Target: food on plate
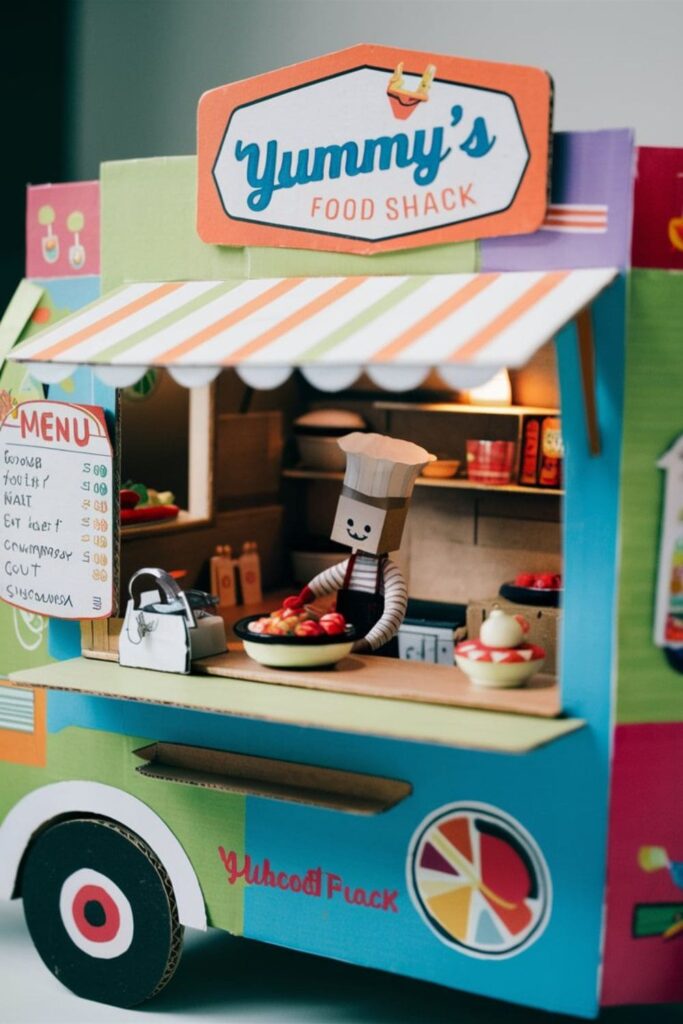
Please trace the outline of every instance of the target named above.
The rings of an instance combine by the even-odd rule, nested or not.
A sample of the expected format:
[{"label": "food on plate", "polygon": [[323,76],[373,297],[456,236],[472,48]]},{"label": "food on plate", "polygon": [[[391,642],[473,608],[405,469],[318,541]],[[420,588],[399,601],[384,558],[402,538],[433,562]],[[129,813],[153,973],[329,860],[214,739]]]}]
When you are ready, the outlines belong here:
[{"label": "food on plate", "polygon": [[344,616],[337,612],[328,612],[319,617],[311,610],[304,607],[296,600],[286,599],[281,608],[276,610],[267,616],[263,616],[249,623],[248,628],[249,632],[274,636],[318,637],[323,635],[338,636],[346,632],[347,624]]},{"label": "food on plate", "polygon": [[136,491],[126,488],[120,489],[120,502],[121,508],[126,509],[134,508],[140,503],[140,494]]},{"label": "food on plate", "polygon": [[129,525],[159,521],[178,517],[180,510],[178,506],[174,504],[174,495],[171,491],[159,492],[142,484],[127,481],[119,492],[120,498],[120,516],[122,525]]}]

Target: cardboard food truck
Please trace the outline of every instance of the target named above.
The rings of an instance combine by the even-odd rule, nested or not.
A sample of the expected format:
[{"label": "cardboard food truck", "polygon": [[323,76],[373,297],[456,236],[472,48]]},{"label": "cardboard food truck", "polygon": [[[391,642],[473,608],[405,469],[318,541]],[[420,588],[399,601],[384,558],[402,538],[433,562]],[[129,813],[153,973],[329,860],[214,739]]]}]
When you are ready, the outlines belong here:
[{"label": "cardboard food truck", "polygon": [[[180,956],[183,928],[211,928],[546,1010],[594,1018],[601,1005],[682,999],[683,714],[681,583],[683,311],[682,150],[636,149],[629,130],[553,133],[551,79],[539,70],[373,46],[362,46],[213,90],[198,105],[198,156],[106,163],[97,182],[30,187],[27,205],[27,271],[0,325],[0,452],[2,479],[0,598],[0,896],[22,899],[31,938],[50,971],[82,997],[129,1007],[155,994],[170,980]],[[304,616],[319,572],[339,572],[346,526],[354,558],[376,526],[409,598],[394,658],[349,643],[331,666],[306,667],[303,653],[336,641],[317,625],[286,637],[262,635],[272,610]],[[350,468],[354,447],[337,439],[353,432],[389,436],[425,454],[397,490]],[[494,675],[513,647],[536,673],[512,687]],[[530,646],[492,641],[492,623],[525,621]],[[453,663],[462,643],[491,667],[478,680]],[[383,599],[398,579],[381,561]],[[373,512],[356,523],[349,508]]]}]

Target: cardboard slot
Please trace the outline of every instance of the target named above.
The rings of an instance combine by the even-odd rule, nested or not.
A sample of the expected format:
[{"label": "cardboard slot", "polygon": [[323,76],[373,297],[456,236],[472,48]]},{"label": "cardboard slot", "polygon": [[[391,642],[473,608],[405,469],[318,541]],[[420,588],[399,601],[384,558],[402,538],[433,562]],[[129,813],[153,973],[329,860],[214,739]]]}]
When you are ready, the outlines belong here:
[{"label": "cardboard slot", "polygon": [[404,781],[292,762],[270,759],[199,747],[159,742],[134,750],[136,756],[148,762],[136,770],[145,777],[241,794],[266,797],[317,806],[357,814],[377,814],[390,809],[412,793],[412,785]]}]

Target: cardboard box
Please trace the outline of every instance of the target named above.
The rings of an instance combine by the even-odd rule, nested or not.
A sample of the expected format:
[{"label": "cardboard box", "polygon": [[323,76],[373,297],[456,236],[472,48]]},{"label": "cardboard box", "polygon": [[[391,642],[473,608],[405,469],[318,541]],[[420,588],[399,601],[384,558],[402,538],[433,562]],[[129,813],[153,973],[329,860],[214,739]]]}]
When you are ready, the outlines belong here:
[{"label": "cardboard box", "polygon": [[233,506],[238,501],[276,495],[279,489],[283,446],[282,414],[278,411],[224,413],[219,415],[217,423],[217,441],[215,471],[216,489],[216,505],[219,510]]}]

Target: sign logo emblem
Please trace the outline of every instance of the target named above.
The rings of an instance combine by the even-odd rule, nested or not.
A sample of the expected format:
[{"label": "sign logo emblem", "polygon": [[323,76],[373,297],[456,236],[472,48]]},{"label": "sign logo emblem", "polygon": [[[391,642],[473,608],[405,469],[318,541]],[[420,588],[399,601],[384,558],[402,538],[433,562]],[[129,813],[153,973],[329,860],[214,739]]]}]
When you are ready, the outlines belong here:
[{"label": "sign logo emblem", "polygon": [[199,158],[198,231],[203,241],[229,245],[275,245],[367,253],[496,235],[532,232],[540,227],[546,210],[551,90],[549,77],[541,70],[408,53],[387,48],[363,46],[206,93],[199,106]]},{"label": "sign logo emblem", "polygon": [[515,819],[498,809],[485,804],[464,802],[441,808],[423,821],[412,838],[407,859],[407,883],[413,903],[427,925],[442,942],[466,955],[481,959],[502,959],[516,955],[540,938],[550,916],[552,893],[550,875],[541,851],[532,837]]}]

